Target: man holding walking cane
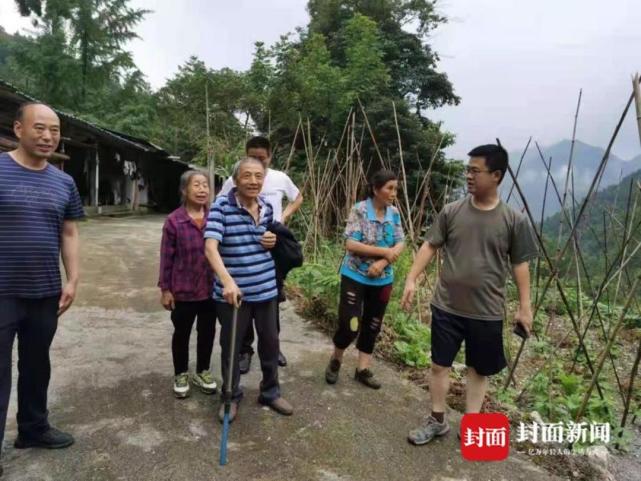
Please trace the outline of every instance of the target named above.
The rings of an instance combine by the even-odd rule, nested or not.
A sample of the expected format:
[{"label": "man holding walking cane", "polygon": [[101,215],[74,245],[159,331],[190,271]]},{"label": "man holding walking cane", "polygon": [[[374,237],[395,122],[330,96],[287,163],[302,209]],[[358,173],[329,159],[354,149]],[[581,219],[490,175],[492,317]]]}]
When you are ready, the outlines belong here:
[{"label": "man holding walking cane", "polygon": [[[266,230],[273,219],[273,208],[260,195],[265,176],[265,167],[258,159],[245,158],[235,164],[232,175],[236,186],[227,195],[219,196],[211,206],[205,231],[206,255],[216,275],[214,290],[214,299],[217,303],[217,313],[222,326],[220,339],[223,382],[222,393],[227,392],[227,384],[231,382],[231,403],[229,413],[229,422],[235,419],[243,392],[239,385],[240,376],[238,355],[244,335],[254,319],[258,336],[258,351],[263,375],[258,402],[284,415],[291,415],[294,409],[280,394],[278,375],[279,343],[277,321],[277,290],[275,265],[269,250],[276,245],[276,235]],[[230,358],[233,317],[234,308],[238,308],[233,359]],[[219,411],[219,420],[223,422],[225,411],[223,402]],[[233,362],[232,375],[229,380],[229,362]]]}]

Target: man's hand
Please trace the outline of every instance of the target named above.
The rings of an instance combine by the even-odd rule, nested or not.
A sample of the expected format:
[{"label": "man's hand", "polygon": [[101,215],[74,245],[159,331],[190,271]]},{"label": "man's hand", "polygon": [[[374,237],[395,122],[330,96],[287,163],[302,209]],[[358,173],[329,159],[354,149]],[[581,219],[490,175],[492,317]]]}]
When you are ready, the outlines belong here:
[{"label": "man's hand", "polygon": [[175,309],[175,300],[173,294],[168,290],[163,290],[161,296],[161,303],[163,307],[167,310],[172,311]]},{"label": "man's hand", "polygon": [[532,311],[530,306],[520,306],[514,317],[514,324],[520,323],[524,328],[527,332],[528,336],[531,334],[532,330],[533,320],[533,316]]},{"label": "man's hand", "polygon": [[409,312],[411,308],[416,289],[416,285],[415,281],[408,279],[405,284],[404,290],[402,296],[401,303],[401,307],[405,310]]},{"label": "man's hand", "polygon": [[367,273],[368,277],[375,278],[380,277],[388,263],[386,259],[380,259],[380,260],[373,262],[368,269]]},{"label": "man's hand", "polygon": [[272,249],[276,244],[277,238],[276,234],[270,231],[266,231],[263,235],[260,242],[263,247],[268,250]]},{"label": "man's hand", "polygon": [[67,311],[72,304],[75,298],[77,286],[74,282],[68,282],[63,289],[60,297],[58,310],[57,315],[60,316],[66,311]]},{"label": "man's hand", "polygon": [[240,300],[242,296],[242,292],[241,291],[233,280],[223,287],[223,297],[227,303],[239,307],[240,305]]}]

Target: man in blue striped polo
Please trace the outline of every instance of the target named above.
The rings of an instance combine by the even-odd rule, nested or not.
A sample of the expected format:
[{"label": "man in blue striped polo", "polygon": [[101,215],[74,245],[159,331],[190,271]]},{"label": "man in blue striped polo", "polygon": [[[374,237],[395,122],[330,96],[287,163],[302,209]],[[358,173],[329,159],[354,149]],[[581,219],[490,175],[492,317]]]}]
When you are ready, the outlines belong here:
[{"label": "man in blue striped polo", "polygon": [[[231,326],[234,305],[239,306],[235,353],[233,361],[232,400],[230,415],[231,421],[235,418],[243,392],[239,385],[240,374],[238,353],[246,333],[254,320],[258,338],[258,352],[263,374],[258,402],[284,415],[291,415],[294,409],[280,394],[278,371],[279,339],[277,317],[277,290],[275,265],[269,250],[276,245],[276,236],[265,228],[273,221],[273,208],[260,194],[265,176],[265,168],[260,160],[249,157],[241,160],[234,167],[232,175],[236,186],[226,195],[219,196],[212,204],[205,231],[207,257],[216,275],[214,298],[217,302],[217,313],[222,326],[220,342],[224,394],[228,381],[229,351],[231,339]],[[224,409],[222,403],[218,418],[223,421]]]},{"label": "man in blue striped polo", "polygon": [[[73,180],[70,176],[48,163],[60,142],[60,121],[55,112],[43,103],[27,103],[18,109],[14,124],[14,132],[19,141],[17,149],[0,155],[0,447],[3,439],[11,386],[11,365],[12,347],[17,334],[18,340],[18,409],[17,413],[18,435],[14,445],[19,449],[32,447],[63,448],[73,444],[73,437],[50,426],[48,421],[47,394],[51,371],[49,349],[57,327],[58,317],[68,309],[74,300],[79,276],[79,237],[76,221],[84,216],[81,200]],[[62,286],[59,265],[61,252],[67,279],[66,285]]]}]

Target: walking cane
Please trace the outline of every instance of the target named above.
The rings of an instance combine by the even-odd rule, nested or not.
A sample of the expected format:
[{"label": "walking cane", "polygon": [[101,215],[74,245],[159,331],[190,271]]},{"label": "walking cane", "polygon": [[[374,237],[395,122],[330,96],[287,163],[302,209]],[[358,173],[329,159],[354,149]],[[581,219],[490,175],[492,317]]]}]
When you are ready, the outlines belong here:
[{"label": "walking cane", "polygon": [[227,382],[224,394],[224,413],[223,428],[220,449],[220,465],[222,466],[227,464],[227,445],[230,420],[229,420],[231,404],[234,364],[238,314],[239,305],[235,304],[233,306],[233,311],[231,331],[231,343],[229,351],[229,361]]}]

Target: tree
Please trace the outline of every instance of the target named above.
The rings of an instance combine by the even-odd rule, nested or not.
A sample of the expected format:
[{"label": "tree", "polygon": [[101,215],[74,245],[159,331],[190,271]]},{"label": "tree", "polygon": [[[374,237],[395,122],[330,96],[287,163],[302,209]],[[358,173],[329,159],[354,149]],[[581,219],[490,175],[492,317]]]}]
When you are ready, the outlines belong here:
[{"label": "tree", "polygon": [[[126,42],[138,37],[133,29],[149,11],[142,9],[135,9],[128,6],[129,0],[49,0],[45,2],[34,0],[16,0],[22,15],[32,16],[34,26],[38,29],[34,44],[25,46],[45,50],[39,53],[47,55],[46,64],[54,63],[59,55],[74,58],[74,63],[65,62],[63,66],[65,74],[74,76],[74,83],[68,85],[80,90],[70,97],[74,99],[74,110],[81,111],[91,89],[103,90],[107,83],[125,78],[136,69],[130,53],[124,49]],[[59,85],[61,80],[55,68],[50,65],[45,69],[32,69],[35,53],[28,51],[23,66],[27,75],[36,78],[36,83],[43,83],[42,75],[53,74],[53,78]],[[51,90],[44,88],[44,95],[50,94]]]},{"label": "tree", "polygon": [[39,27],[37,37],[16,36],[10,46],[10,53],[7,65],[6,78],[20,88],[47,102],[65,109],[74,110],[77,104],[78,90],[77,63],[75,58],[70,54],[68,45],[63,31],[54,29],[50,25]]},{"label": "tree", "polygon": [[[441,130],[441,125],[430,121],[426,115],[425,109],[459,102],[446,75],[436,70],[438,58],[426,42],[429,31],[446,20],[435,13],[433,2],[418,0],[407,1],[375,0],[309,0],[310,24],[299,31],[297,36],[285,36],[271,48],[258,47],[249,77],[269,71],[269,82],[256,95],[263,100],[249,104],[249,108],[259,130],[270,135],[274,144],[285,146],[290,144],[301,119],[311,125],[311,140],[314,145],[324,144],[329,150],[338,146],[349,111],[358,112],[355,128],[360,132],[370,132],[361,109],[363,105],[376,140],[376,145],[368,134],[363,136],[360,149],[367,171],[379,168],[384,161],[400,172],[399,134],[403,149],[410,197],[423,195],[418,190],[425,172],[433,157],[431,193],[436,205],[448,182],[458,187],[460,179],[450,182],[458,169],[447,164],[442,150],[453,142],[453,136]],[[304,157],[300,156],[292,165],[303,169]],[[395,106],[399,132],[394,117]]]},{"label": "tree", "polygon": [[70,45],[79,52],[81,71],[81,100],[85,102],[88,84],[93,87],[102,84],[105,78],[126,75],[126,72],[136,68],[129,51],[124,50],[125,43],[139,37],[134,31],[135,26],[142,20],[149,10],[131,8],[127,4],[129,0],[72,0],[69,16],[69,24],[71,32]]},{"label": "tree", "polygon": [[245,137],[245,132],[236,115],[243,111],[243,93],[246,89],[244,75],[229,69],[214,71],[207,68],[203,61],[195,57],[191,57],[156,95],[158,122],[154,137],[160,144],[165,146],[185,160],[205,165],[207,160],[207,136],[206,121],[207,117],[206,88],[209,95],[210,144],[218,146],[214,151],[236,150]]},{"label": "tree", "polygon": [[[391,86],[398,96],[409,101],[419,116],[423,116],[422,109],[458,103],[460,99],[455,94],[446,74],[437,71],[438,55],[432,50],[427,41],[432,30],[448,20],[436,12],[435,1],[421,0],[309,0],[308,9],[310,16],[309,31],[321,33],[327,38],[334,60],[340,64],[344,63],[346,58],[345,51],[342,47],[346,24],[357,14],[365,15],[377,24],[381,35],[383,55],[383,61],[387,67],[391,77]],[[412,25],[414,31],[407,28]]]}]

